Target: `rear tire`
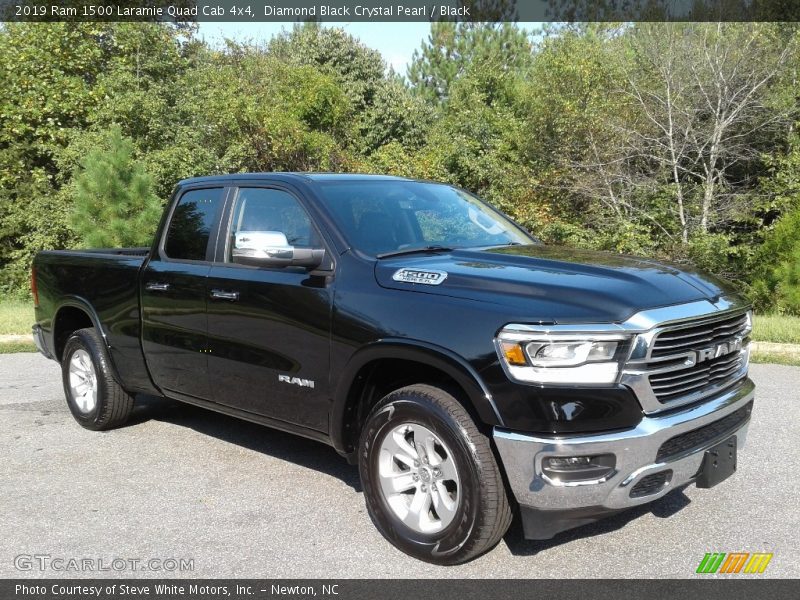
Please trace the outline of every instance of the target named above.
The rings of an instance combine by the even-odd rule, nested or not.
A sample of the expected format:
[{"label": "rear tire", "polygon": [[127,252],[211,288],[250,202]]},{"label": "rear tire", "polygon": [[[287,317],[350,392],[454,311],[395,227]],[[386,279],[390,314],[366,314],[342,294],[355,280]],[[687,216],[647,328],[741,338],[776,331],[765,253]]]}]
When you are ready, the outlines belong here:
[{"label": "rear tire", "polygon": [[106,430],[121,426],[128,420],[134,406],[134,397],[126,392],[115,380],[112,374],[106,354],[104,343],[94,328],[86,328],[74,332],[66,342],[62,358],[62,379],[68,407],[76,421],[84,428],[97,431]]},{"label": "rear tire", "polygon": [[396,390],[379,401],[366,419],[359,444],[359,468],[368,512],[377,528],[386,539],[400,550],[423,561],[443,565],[452,565],[469,561],[495,546],[509,528],[512,516],[502,477],[490,446],[489,439],[480,432],[466,410],[451,394],[437,387],[419,384]]}]

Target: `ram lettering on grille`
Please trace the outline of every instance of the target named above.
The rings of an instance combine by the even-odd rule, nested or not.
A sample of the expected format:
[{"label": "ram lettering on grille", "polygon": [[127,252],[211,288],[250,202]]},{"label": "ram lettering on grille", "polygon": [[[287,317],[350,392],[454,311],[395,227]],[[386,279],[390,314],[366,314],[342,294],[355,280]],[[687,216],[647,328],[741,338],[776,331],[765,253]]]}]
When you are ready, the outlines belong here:
[{"label": "ram lettering on grille", "polygon": [[747,356],[743,349],[748,340],[749,322],[746,312],[714,318],[705,318],[672,327],[667,327],[656,336],[652,344],[648,369],[654,370],[648,377],[651,390],[658,402],[665,403],[699,399],[737,381],[746,374]]},{"label": "ram lettering on grille", "polygon": [[728,342],[724,342],[715,346],[709,348],[705,348],[696,352],[696,363],[702,362],[728,354],[740,351],[742,348],[742,338],[737,338]]}]

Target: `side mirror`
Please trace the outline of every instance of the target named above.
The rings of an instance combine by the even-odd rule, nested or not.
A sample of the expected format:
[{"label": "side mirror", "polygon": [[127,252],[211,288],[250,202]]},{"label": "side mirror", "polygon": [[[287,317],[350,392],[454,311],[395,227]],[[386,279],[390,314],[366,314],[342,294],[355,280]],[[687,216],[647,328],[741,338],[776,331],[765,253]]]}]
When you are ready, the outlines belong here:
[{"label": "side mirror", "polygon": [[293,266],[314,269],[320,266],[325,256],[325,250],[313,248],[296,248],[290,245],[284,233],[273,231],[241,231],[236,233],[232,255],[232,262],[239,264],[277,268]]}]

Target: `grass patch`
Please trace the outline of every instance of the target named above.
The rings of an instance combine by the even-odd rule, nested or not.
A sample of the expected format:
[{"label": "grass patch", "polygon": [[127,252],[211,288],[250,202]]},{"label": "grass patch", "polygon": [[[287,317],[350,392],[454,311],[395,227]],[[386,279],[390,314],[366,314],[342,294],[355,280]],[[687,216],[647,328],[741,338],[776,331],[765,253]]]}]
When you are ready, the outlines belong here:
[{"label": "grass patch", "polygon": [[755,341],[760,341],[780,343],[800,344],[800,317],[777,315],[756,315],[754,319],[754,325],[752,337]]},{"label": "grass patch", "polygon": [[15,334],[29,334],[31,330],[31,326],[34,322],[34,311],[32,301],[8,300],[0,301],[0,335]]},{"label": "grass patch", "polygon": [[0,342],[0,354],[7,354],[25,352],[36,352],[37,348],[32,341],[13,341],[9,342]]},{"label": "grass patch", "polygon": [[751,363],[767,363],[794,366],[800,366],[800,354],[795,354],[772,352],[762,352],[759,351],[751,353]]}]

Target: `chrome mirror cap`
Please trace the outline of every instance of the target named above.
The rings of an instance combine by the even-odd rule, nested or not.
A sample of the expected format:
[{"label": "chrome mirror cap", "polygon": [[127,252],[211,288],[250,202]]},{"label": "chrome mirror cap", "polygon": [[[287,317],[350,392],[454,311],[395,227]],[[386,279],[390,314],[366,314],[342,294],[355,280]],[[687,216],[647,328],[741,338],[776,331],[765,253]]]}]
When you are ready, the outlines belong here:
[{"label": "chrome mirror cap", "polygon": [[325,249],[307,248],[299,248],[289,245],[286,235],[282,232],[274,231],[238,231],[235,236],[232,252],[232,262],[239,264],[276,268],[293,266],[311,269],[317,268],[323,261],[325,254]]}]

